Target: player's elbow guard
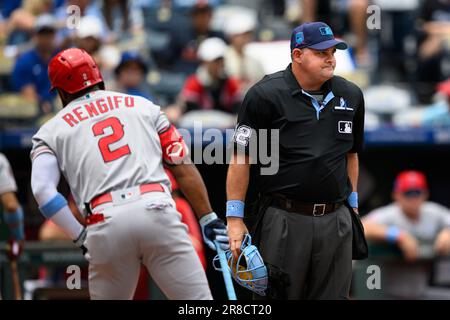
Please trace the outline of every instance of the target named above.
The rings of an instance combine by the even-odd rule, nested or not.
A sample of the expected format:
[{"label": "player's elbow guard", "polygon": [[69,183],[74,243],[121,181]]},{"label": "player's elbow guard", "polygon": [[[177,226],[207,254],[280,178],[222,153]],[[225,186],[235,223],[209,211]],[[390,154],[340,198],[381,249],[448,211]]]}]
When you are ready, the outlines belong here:
[{"label": "player's elbow guard", "polygon": [[188,149],[185,143],[183,138],[178,131],[175,126],[171,125],[167,130],[159,134],[162,150],[163,158],[166,163],[173,164],[181,164],[188,154]]}]

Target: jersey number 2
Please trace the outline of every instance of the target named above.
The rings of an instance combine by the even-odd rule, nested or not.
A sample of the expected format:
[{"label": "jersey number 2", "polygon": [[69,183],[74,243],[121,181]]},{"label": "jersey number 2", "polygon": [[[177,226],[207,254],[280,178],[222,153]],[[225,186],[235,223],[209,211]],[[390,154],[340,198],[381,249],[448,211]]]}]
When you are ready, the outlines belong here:
[{"label": "jersey number 2", "polygon": [[131,153],[129,146],[127,145],[122,146],[114,150],[110,150],[110,145],[122,139],[124,135],[123,126],[119,119],[115,117],[111,117],[106,119],[95,124],[92,128],[93,132],[95,136],[103,135],[106,128],[110,127],[113,133],[99,139],[98,144],[100,151],[105,162],[111,162]]}]

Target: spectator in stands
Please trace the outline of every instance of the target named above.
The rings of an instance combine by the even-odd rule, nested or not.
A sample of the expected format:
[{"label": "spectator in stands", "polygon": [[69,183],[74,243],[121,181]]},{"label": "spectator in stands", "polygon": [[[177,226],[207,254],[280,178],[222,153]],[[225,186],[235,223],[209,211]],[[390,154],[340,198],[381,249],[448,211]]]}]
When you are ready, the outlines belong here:
[{"label": "spectator in stands", "polygon": [[99,64],[98,58],[99,59],[98,55],[102,42],[101,38],[102,36],[102,32],[101,21],[97,17],[93,16],[85,16],[80,19],[79,24],[76,29],[74,46],[83,49],[91,55],[95,59],[97,64]]},{"label": "spectator in stands", "polygon": [[202,62],[195,74],[188,77],[182,90],[180,99],[184,105],[184,111],[199,110],[212,110],[210,109],[220,110],[229,113],[237,113],[241,100],[239,84],[237,79],[227,76],[224,70],[224,58],[227,47],[226,43],[219,38],[210,38],[202,42],[198,50],[198,56]]},{"label": "spectator in stands", "polygon": [[424,109],[423,120],[423,126],[442,127],[450,127],[450,78],[437,86],[437,90],[440,95],[444,98],[433,105],[429,107]]},{"label": "spectator in stands", "polygon": [[120,51],[117,45],[109,44],[105,44],[103,40],[102,27],[102,22],[98,17],[91,15],[80,17],[78,26],[75,32],[74,46],[85,50],[92,56],[101,70],[102,71],[103,79],[107,82],[111,81],[114,77],[114,70],[119,62],[120,60]]},{"label": "spectator in stands", "polygon": [[[354,53],[354,57],[357,65],[364,66],[370,63],[370,59],[367,46],[367,37],[368,39],[366,22],[367,16],[367,9],[369,5],[369,0],[350,0],[346,1],[320,0],[298,0],[301,2],[302,10],[302,22],[323,21],[330,25],[332,29],[342,32],[342,20],[342,14],[336,13],[336,8],[340,7],[339,9],[345,12],[350,24],[351,31],[355,36]],[[345,3],[343,8],[341,3]]]},{"label": "spectator in stands", "polygon": [[[95,16],[101,23],[101,30],[102,38],[105,43],[109,43],[115,41],[115,36],[108,27],[102,12],[97,1],[87,0],[66,0],[65,3],[56,10],[55,16],[58,21],[58,23],[65,27],[58,30],[57,39],[57,43],[60,47],[65,48],[69,47],[74,40],[76,30],[78,26],[75,25],[79,21],[75,16],[77,13],[81,14],[79,18],[87,16]],[[67,11],[70,6],[76,6],[79,8],[79,12],[75,11]],[[74,25],[68,28],[67,25],[73,23]]]},{"label": "spectator in stands", "polygon": [[120,32],[127,32],[130,27],[129,5],[127,0],[104,0],[103,3],[102,9],[106,24],[110,30],[114,30],[115,28],[114,14],[116,9],[120,13],[121,17],[121,30],[117,30]]},{"label": "spectator in stands", "polygon": [[193,6],[190,12],[191,20],[191,24],[186,26],[185,25],[177,26],[177,29],[171,31],[171,38],[169,46],[169,52],[165,52],[163,57],[159,57],[158,60],[163,62],[164,66],[175,72],[179,72],[188,75],[194,73],[200,62],[197,56],[197,51],[198,47],[203,40],[207,38],[214,37],[224,38],[222,33],[211,30],[211,26],[210,25],[212,17],[213,9],[207,2],[199,2]]},{"label": "spectator in stands", "polygon": [[428,101],[432,94],[437,83],[449,77],[450,73],[444,66],[449,63],[450,51],[450,1],[434,0],[425,0],[422,5],[419,16],[418,23],[419,28],[418,33],[418,62],[417,75],[421,87],[429,85],[428,95],[424,98],[424,102]]},{"label": "spectator in stands", "polygon": [[148,69],[144,59],[137,52],[127,51],[122,53],[121,61],[115,70],[115,82],[110,85],[111,90],[144,97],[156,103],[154,96],[148,84],[145,79]]},{"label": "spectator in stands", "polygon": [[4,19],[8,19],[14,10],[18,9],[21,6],[22,0],[11,0],[7,1],[1,1],[0,8],[0,14]]},{"label": "spectator in stands", "polygon": [[241,13],[229,18],[225,23],[224,30],[230,45],[225,55],[225,70],[228,75],[239,79],[242,92],[240,93],[244,96],[248,88],[249,88],[258,81],[265,75],[263,66],[258,60],[246,54],[245,49],[247,45],[253,40],[253,32],[256,26],[256,17],[249,14]]},{"label": "spectator in stands", "polygon": [[394,203],[384,207],[376,209],[363,218],[363,222],[367,239],[397,244],[403,254],[405,259],[409,261],[415,260],[419,258],[419,245],[433,245],[435,251],[437,255],[448,255],[450,252],[450,211],[445,207],[427,200],[429,196],[428,188],[426,178],[423,173],[416,171],[404,171],[399,174],[396,179],[393,192]]},{"label": "spectator in stands", "polygon": [[7,43],[13,45],[24,43],[28,42],[33,34],[33,27],[38,16],[45,14],[50,14],[52,9],[52,0],[24,0],[19,8],[16,8],[11,14],[6,23],[6,29],[5,31],[8,38]]},{"label": "spectator in stands", "polygon": [[79,24],[75,32],[74,46],[78,48],[83,49],[91,55],[94,59],[101,70],[103,71],[103,60],[100,52],[103,44],[102,39],[102,30],[101,21],[97,17],[93,16],[85,16],[80,18]]},{"label": "spectator in stands", "polygon": [[34,103],[39,103],[41,108],[41,112],[45,114],[53,111],[53,101],[56,95],[56,92],[49,92],[50,84],[47,73],[47,67],[50,60],[56,52],[55,39],[55,34],[56,30],[54,17],[46,14],[38,17],[35,22],[33,39],[34,47],[28,51],[19,56],[13,68],[11,79],[14,91],[18,92],[25,98]]},{"label": "spectator in stands", "polygon": [[7,30],[10,18],[11,15],[13,11],[19,8],[20,8],[22,0],[11,0],[9,1],[0,1],[0,42],[2,45],[6,42],[7,34]]}]

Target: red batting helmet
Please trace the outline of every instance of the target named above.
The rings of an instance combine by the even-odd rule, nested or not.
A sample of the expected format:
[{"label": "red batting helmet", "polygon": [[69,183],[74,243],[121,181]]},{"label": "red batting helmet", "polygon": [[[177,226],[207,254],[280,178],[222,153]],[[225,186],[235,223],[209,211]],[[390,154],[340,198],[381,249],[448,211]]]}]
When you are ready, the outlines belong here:
[{"label": "red batting helmet", "polygon": [[58,88],[72,94],[104,81],[103,80],[99,69],[93,58],[84,50],[76,48],[71,48],[59,52],[50,62],[48,68],[48,74],[51,85],[51,90]]},{"label": "red batting helmet", "polygon": [[422,172],[410,170],[411,171],[404,171],[398,174],[395,183],[394,187],[394,191],[399,192],[405,192],[410,190],[414,190],[427,191],[428,187],[426,176]]}]

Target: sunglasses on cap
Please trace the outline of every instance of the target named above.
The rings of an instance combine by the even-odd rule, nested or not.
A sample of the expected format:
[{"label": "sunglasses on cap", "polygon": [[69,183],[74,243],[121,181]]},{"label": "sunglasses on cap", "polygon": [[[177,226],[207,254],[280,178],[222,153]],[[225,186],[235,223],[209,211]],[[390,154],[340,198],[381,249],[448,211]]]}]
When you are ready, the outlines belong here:
[{"label": "sunglasses on cap", "polygon": [[414,189],[410,190],[409,190],[402,192],[403,196],[407,197],[408,198],[414,198],[422,196],[424,194],[424,190]]}]

